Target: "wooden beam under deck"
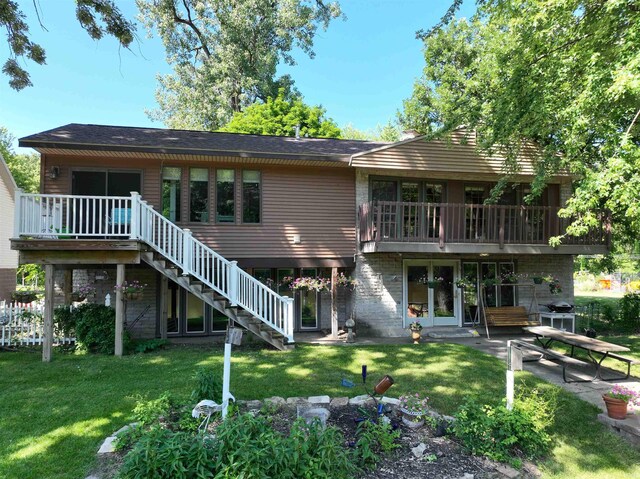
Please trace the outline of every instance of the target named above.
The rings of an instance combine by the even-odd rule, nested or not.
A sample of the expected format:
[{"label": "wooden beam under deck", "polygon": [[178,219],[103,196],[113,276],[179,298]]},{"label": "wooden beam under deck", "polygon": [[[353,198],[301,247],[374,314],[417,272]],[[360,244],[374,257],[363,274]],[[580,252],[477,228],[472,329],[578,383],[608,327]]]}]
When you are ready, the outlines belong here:
[{"label": "wooden beam under deck", "polygon": [[62,266],[69,265],[99,265],[122,264],[140,264],[140,252],[146,250],[145,246],[138,241],[126,240],[79,240],[11,239],[11,248],[19,251],[19,264],[53,264]]}]

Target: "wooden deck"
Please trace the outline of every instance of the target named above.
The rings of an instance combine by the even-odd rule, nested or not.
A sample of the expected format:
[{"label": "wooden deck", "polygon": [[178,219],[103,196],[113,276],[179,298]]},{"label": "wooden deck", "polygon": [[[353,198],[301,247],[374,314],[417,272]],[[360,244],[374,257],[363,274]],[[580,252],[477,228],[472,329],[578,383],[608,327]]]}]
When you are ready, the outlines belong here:
[{"label": "wooden deck", "polygon": [[144,243],[135,240],[123,239],[42,239],[11,239],[11,248],[19,251],[19,264],[28,264],[83,265],[130,264],[140,264],[140,253],[148,250]]}]

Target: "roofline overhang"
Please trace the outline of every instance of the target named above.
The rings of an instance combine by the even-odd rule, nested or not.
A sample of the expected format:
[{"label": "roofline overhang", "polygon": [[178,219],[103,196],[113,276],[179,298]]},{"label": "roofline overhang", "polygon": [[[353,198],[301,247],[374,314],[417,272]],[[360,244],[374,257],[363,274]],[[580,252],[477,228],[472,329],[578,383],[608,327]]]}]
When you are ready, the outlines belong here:
[{"label": "roofline overhang", "polygon": [[122,145],[113,145],[78,143],[54,142],[46,142],[34,140],[23,139],[19,140],[19,147],[29,147],[38,151],[38,148],[69,150],[88,150],[104,152],[133,152],[167,154],[199,155],[210,156],[230,156],[246,158],[286,159],[312,161],[324,161],[334,163],[349,163],[349,155],[327,155],[308,153],[304,154],[290,153],[271,153],[258,151],[238,150],[219,150],[188,148],[158,147]]}]

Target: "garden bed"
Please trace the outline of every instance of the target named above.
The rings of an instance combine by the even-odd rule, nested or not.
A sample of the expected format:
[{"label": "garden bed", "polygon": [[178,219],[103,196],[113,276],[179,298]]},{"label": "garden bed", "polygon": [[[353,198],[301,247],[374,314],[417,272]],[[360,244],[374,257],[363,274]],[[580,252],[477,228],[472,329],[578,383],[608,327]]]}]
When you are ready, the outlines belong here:
[{"label": "garden bed", "polygon": [[[410,479],[417,478],[462,478],[487,479],[510,477],[531,478],[539,475],[534,465],[528,463],[522,471],[516,471],[510,467],[468,454],[461,446],[447,436],[443,436],[443,429],[436,426],[443,423],[436,411],[429,411],[434,419],[419,428],[411,429],[402,424],[400,413],[392,404],[386,404],[384,415],[388,418],[395,429],[401,432],[395,443],[399,446],[388,454],[380,453],[380,459],[374,468],[365,471],[357,477],[370,479],[395,478]],[[354,448],[358,438],[358,424],[364,420],[371,420],[377,416],[375,405],[371,399],[357,406],[353,401],[349,404],[346,398],[336,398],[329,404],[310,404],[306,399],[294,398],[287,400],[280,398],[273,398],[263,403],[259,401],[239,402],[239,412],[267,415],[270,419],[272,428],[284,437],[288,435],[294,422],[299,415],[310,409],[323,408],[329,411],[327,426],[339,429],[344,439],[343,448]],[[93,473],[94,478],[114,478],[124,459],[124,452],[99,455],[97,466]],[[220,419],[212,421],[209,427],[210,432],[214,430]]]}]

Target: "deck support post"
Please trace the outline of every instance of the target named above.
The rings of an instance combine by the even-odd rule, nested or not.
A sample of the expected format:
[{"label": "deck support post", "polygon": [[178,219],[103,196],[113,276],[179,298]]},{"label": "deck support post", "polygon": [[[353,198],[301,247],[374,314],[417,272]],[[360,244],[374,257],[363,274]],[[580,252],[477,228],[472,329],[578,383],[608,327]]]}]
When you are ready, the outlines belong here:
[{"label": "deck support post", "polygon": [[[125,309],[124,296],[121,286],[116,291],[116,303],[115,305],[116,315],[115,321],[114,356],[123,356],[123,337],[124,321]],[[117,264],[116,283],[119,287],[125,282],[125,264]]]},{"label": "deck support post", "polygon": [[55,267],[52,263],[45,265],[45,292],[44,313],[44,317],[42,349],[42,362],[50,362],[52,358],[53,332],[54,300],[54,283]]},{"label": "deck support post", "polygon": [[337,294],[338,290],[337,286],[338,280],[338,267],[332,267],[331,274],[331,337],[336,340],[338,336],[338,301]]},{"label": "deck support post", "polygon": [[168,279],[165,275],[161,274],[160,277],[160,290],[159,294],[160,304],[160,315],[159,334],[161,339],[167,339],[168,313]]}]

